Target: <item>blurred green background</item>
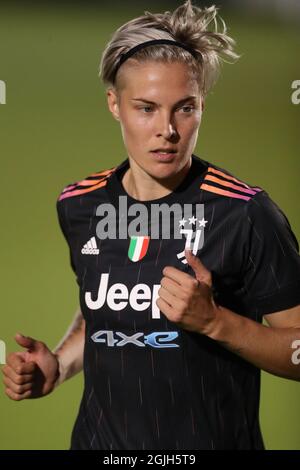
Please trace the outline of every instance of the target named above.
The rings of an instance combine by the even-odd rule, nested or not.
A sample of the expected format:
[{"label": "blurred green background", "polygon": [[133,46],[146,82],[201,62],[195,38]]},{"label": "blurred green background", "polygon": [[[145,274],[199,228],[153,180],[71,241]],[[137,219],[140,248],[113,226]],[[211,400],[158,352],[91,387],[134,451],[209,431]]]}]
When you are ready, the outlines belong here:
[{"label": "blurred green background", "polygon": [[[8,353],[17,349],[12,337],[18,331],[44,341],[53,349],[69,324],[78,305],[76,283],[70,267],[67,246],[58,227],[55,205],[58,194],[65,185],[83,178],[92,172],[111,167],[126,157],[118,125],[110,115],[106,105],[105,91],[96,74],[101,53],[115,28],[145,10],[160,11],[178,6],[182,2],[141,2],[137,4],[100,2],[50,3],[0,2],[0,79],[5,81],[7,89],[6,104],[0,106],[1,213],[0,264],[1,299],[0,338],[6,342]],[[224,65],[219,82],[206,101],[206,107],[195,153],[225,168],[250,184],[262,186],[286,214],[299,241],[300,238],[299,201],[299,127],[300,107],[291,103],[291,82],[300,78],[299,55],[300,38],[299,23],[282,21],[267,12],[262,16],[242,10],[223,8],[221,13],[229,27],[229,33],[236,39],[242,58],[234,65]],[[51,395],[41,400],[28,400],[16,404],[0,392],[0,449],[67,449],[82,390],[82,377],[78,376],[63,385]],[[261,423],[267,449],[300,449],[300,384],[262,373]]]}]

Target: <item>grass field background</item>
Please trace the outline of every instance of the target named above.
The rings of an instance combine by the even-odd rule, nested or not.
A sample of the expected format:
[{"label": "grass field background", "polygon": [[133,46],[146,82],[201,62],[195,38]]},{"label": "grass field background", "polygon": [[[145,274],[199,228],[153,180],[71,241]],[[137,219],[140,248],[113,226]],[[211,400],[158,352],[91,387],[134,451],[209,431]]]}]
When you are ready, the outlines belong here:
[{"label": "grass field background", "polygon": [[[97,76],[97,69],[103,47],[115,28],[145,10],[160,11],[170,6],[161,1],[158,9],[152,3],[140,2],[139,6],[116,9],[103,8],[93,5],[81,6],[75,2],[73,6],[30,6],[10,3],[0,5],[0,79],[7,83],[7,103],[0,106],[1,220],[0,252],[1,256],[0,273],[1,291],[0,338],[6,342],[8,352],[17,350],[12,336],[18,331],[44,341],[51,347],[55,346],[70,322],[78,303],[75,279],[70,267],[67,247],[58,226],[55,207],[56,198],[63,187],[93,172],[113,166],[126,157],[118,125],[107,111],[104,89]],[[207,99],[196,154],[225,168],[251,184],[263,187],[286,214],[298,239],[300,238],[299,199],[299,139],[300,107],[291,103],[291,82],[300,78],[299,56],[300,36],[299,29],[278,22],[274,19],[237,16],[234,12],[224,10],[223,15],[230,29],[229,33],[236,39],[242,58],[234,65],[224,65],[220,81]],[[68,449],[71,429],[76,416],[82,389],[82,379],[79,375],[42,400],[30,400],[19,403],[13,402],[0,393],[0,449]],[[261,421],[266,447],[270,449],[300,449],[300,384],[262,373]]]}]

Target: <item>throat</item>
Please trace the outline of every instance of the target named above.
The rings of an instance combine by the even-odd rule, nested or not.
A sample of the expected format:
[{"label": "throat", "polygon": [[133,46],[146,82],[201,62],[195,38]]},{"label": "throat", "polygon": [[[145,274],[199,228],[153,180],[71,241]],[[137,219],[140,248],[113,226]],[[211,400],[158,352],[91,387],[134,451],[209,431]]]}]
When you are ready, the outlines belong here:
[{"label": "throat", "polygon": [[182,182],[188,174],[190,167],[190,163],[189,163],[176,174],[170,178],[160,181],[154,178],[141,169],[130,166],[128,170],[124,174],[121,181],[124,189],[129,196],[139,201],[146,201],[158,199],[165,197],[172,193]]},{"label": "throat", "polygon": [[157,199],[164,197],[171,193],[173,190],[155,181],[147,181],[139,182],[132,174],[130,168],[124,175],[122,180],[122,184],[125,190],[129,196],[137,200],[141,201],[145,201]]}]

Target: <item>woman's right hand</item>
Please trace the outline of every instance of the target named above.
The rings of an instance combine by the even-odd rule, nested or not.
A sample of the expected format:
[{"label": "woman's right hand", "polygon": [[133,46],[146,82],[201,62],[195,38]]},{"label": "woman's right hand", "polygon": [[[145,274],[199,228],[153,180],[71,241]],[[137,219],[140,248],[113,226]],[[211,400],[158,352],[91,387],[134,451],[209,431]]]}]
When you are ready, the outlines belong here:
[{"label": "woman's right hand", "polygon": [[17,334],[15,337],[16,342],[21,346],[27,350],[23,352],[15,352],[8,355],[6,365],[2,368],[3,380],[6,395],[13,400],[19,401],[25,399],[42,397],[52,392],[59,377],[59,363],[57,355],[53,354],[45,344],[32,338]]}]

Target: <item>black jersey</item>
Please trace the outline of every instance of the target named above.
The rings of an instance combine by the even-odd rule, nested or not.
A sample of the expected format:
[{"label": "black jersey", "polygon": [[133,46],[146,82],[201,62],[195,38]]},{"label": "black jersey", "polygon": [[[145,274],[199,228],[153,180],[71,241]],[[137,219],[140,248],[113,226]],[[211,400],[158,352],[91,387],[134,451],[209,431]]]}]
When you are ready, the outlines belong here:
[{"label": "black jersey", "polygon": [[[121,178],[129,166],[128,159],[115,168],[94,174],[64,189],[56,203],[60,224],[70,249],[70,259],[79,287],[81,309],[86,322],[86,333],[84,355],[84,390],[79,412],[72,434],[71,449],[149,450],[262,449],[263,445],[259,424],[260,370],[204,335],[182,329],[165,317],[156,304],[163,267],[170,265],[194,275],[184,257],[184,248],[188,245],[212,273],[215,302],[260,323],[263,315],[292,307],[300,303],[300,261],[298,244],[286,217],[262,188],[251,186],[236,178],[227,171],[193,155],[189,173],[176,190],[162,198],[142,203],[128,196],[122,185]],[[161,210],[159,219],[150,216],[142,231],[143,220],[136,221],[138,211],[136,204],[142,204],[150,213],[154,204]],[[168,215],[166,210],[175,204],[178,209],[169,216],[172,222],[169,236],[158,229]],[[109,239],[103,235],[109,225]],[[130,224],[132,231],[125,233]]]}]

